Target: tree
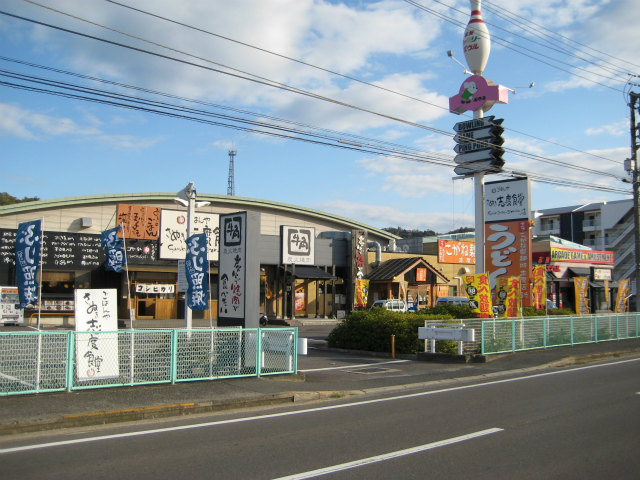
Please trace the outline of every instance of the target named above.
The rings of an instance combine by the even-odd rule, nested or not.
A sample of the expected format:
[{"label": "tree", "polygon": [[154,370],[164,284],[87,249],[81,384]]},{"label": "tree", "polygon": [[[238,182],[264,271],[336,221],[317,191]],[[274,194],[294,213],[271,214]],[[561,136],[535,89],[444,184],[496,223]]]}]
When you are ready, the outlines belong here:
[{"label": "tree", "polygon": [[16,204],[17,203],[21,203],[40,200],[39,197],[24,197],[20,199],[11,195],[6,192],[0,192],[0,206]]}]

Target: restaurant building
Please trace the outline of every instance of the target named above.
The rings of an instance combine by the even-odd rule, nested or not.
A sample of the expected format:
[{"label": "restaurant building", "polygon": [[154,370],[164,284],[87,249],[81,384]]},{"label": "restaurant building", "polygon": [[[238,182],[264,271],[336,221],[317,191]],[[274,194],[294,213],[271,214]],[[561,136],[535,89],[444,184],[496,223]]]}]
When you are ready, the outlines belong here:
[{"label": "restaurant building", "polygon": [[[74,312],[74,290],[80,288],[114,288],[118,290],[119,318],[163,319],[184,317],[184,300],[186,288],[179,272],[186,253],[187,209],[177,204],[175,193],[137,193],[133,194],[98,195],[29,202],[0,207],[0,286],[16,286],[15,241],[18,225],[23,222],[42,219],[44,237],[42,265],[42,312],[58,315],[62,321]],[[207,233],[211,291],[211,315],[215,320],[217,309],[219,215],[242,211],[259,213],[260,310],[271,318],[324,317],[340,316],[353,309],[355,279],[362,276],[355,253],[364,246],[365,255],[370,243],[386,251],[398,237],[383,230],[325,212],[266,200],[198,193],[198,201],[209,204],[196,209],[192,224],[194,233]],[[100,243],[101,232],[122,224],[124,230],[127,267],[126,272],[118,273],[105,269],[105,256]],[[209,311],[193,311],[193,318],[209,318]]]}]

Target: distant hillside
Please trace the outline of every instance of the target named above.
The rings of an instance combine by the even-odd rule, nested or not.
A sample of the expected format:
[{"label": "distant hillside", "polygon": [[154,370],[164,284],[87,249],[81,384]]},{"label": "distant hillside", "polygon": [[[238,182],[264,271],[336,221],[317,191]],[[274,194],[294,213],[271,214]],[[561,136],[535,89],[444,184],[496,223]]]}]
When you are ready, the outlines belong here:
[{"label": "distant hillside", "polygon": [[[438,235],[438,233],[432,230],[411,230],[405,229],[401,227],[387,227],[382,229],[396,235],[400,237],[405,239],[417,237],[419,238],[423,237],[434,236]],[[462,227],[445,233],[448,234],[452,234],[472,232],[474,231],[474,228],[468,227]]]}]

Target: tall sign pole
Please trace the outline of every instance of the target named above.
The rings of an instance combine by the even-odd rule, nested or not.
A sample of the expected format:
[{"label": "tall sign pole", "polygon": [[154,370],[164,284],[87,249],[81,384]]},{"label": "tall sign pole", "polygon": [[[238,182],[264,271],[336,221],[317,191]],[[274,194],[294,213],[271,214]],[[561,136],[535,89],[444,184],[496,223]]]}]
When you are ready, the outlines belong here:
[{"label": "tall sign pole", "polygon": [[[508,103],[508,90],[504,87],[497,85],[482,76],[490,53],[490,35],[482,17],[480,6],[482,0],[471,0],[471,16],[464,33],[463,46],[466,61],[473,75],[464,81],[457,95],[450,97],[450,111],[457,114],[472,110],[475,126],[468,130],[457,128],[469,122],[461,122],[454,127],[462,141],[456,148],[456,152],[460,151],[455,160],[459,165],[454,171],[461,175],[474,175],[476,255],[476,274],[485,272],[484,203],[484,177],[486,172],[499,172],[504,162],[501,158],[503,150],[494,148],[498,146],[489,139],[480,141],[468,131],[476,130],[480,127],[491,126],[491,122],[483,122],[484,115],[496,102]],[[468,144],[475,140],[476,147]]]}]

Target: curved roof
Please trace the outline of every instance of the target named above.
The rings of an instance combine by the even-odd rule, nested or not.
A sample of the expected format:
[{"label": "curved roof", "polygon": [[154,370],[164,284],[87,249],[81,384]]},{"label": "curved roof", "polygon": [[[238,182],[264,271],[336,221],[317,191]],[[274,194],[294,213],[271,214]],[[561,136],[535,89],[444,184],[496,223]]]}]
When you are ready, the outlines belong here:
[{"label": "curved roof", "polygon": [[[383,238],[397,240],[401,238],[389,232],[349,219],[329,213],[298,206],[260,199],[232,196],[209,194],[198,194],[197,199],[227,206],[236,207],[240,209],[271,209],[291,214],[292,213],[312,217],[324,221],[329,221],[341,224],[349,228],[365,230]],[[153,193],[139,193],[117,194],[94,195],[62,198],[29,202],[0,206],[0,216],[54,208],[71,207],[82,205],[104,203],[150,202],[165,201],[170,202],[177,197],[177,193],[155,192]]]}]

